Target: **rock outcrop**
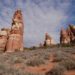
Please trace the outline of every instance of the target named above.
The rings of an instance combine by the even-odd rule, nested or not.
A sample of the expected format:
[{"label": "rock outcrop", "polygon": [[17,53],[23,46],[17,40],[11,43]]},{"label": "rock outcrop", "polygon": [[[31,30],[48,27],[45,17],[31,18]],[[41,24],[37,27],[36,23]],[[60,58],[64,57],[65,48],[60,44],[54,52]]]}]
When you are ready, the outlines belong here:
[{"label": "rock outcrop", "polygon": [[66,30],[62,28],[60,34],[60,43],[62,44],[66,44],[70,43],[70,36],[68,34],[67,30]]},{"label": "rock outcrop", "polygon": [[1,30],[0,33],[0,51],[4,51],[6,47],[7,39],[8,38],[7,31],[3,30]]},{"label": "rock outcrop", "polygon": [[45,36],[44,46],[50,46],[54,44],[54,42],[51,36],[48,35],[48,33],[46,33]]},{"label": "rock outcrop", "polygon": [[0,50],[3,50],[9,52],[13,52],[17,50],[18,50],[22,51],[23,49],[23,36],[24,26],[22,16],[21,10],[17,10],[14,15],[12,21],[12,25],[11,29],[4,29],[6,28],[1,29],[0,34]]},{"label": "rock outcrop", "polygon": [[69,25],[67,29],[63,29],[62,27],[60,34],[60,43],[63,44],[68,44],[75,43],[75,26],[73,25]]},{"label": "rock outcrop", "polygon": [[14,51],[13,52],[16,50],[23,50],[23,32],[24,28],[23,30],[24,26],[22,16],[22,14],[20,10],[17,10],[14,15],[13,17],[11,30],[10,33],[9,38],[8,36],[7,47],[6,48],[8,52]]}]

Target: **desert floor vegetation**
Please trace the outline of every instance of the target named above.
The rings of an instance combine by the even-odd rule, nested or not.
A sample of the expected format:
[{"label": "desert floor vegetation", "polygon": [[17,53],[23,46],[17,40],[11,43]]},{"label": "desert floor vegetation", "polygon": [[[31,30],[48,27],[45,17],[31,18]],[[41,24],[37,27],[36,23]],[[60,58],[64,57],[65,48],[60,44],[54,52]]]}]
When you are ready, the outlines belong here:
[{"label": "desert floor vegetation", "polygon": [[53,48],[47,47],[49,48],[39,48],[35,49],[35,48],[28,50],[30,49],[26,49],[22,52],[21,52],[17,51],[19,52],[7,53],[0,53],[0,75],[65,75],[66,70],[68,72],[69,72],[73,70],[74,72],[75,70],[75,47],[57,47]]}]

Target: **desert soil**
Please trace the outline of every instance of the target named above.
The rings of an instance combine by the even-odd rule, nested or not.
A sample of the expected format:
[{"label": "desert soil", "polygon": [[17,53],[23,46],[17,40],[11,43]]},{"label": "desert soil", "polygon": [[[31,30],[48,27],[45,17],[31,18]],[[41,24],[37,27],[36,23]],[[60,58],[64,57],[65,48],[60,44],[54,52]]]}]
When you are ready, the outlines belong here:
[{"label": "desert soil", "polygon": [[[3,65],[3,67],[2,69],[1,66],[0,68],[0,73],[3,68],[4,68],[8,68],[9,67],[14,68],[21,71],[25,72],[32,73],[35,75],[39,73],[40,74],[45,75],[46,73],[47,72],[54,68],[54,66],[58,64],[60,62],[52,62],[54,59],[54,55],[53,57],[54,53],[57,53],[58,51],[59,55],[61,50],[62,54],[64,51],[65,54],[71,56],[69,55],[73,56],[74,59],[75,57],[75,53],[74,55],[75,49],[75,48],[46,48],[48,49],[43,49],[29,50],[25,50],[24,52],[20,52],[8,53],[1,53],[0,56],[0,66],[2,65]],[[35,60],[33,62],[33,63],[29,65],[26,64],[29,62],[31,62],[29,61],[35,59],[37,60],[37,58],[40,63],[39,57],[40,58],[44,60],[44,64],[39,64],[38,66],[36,61],[35,66],[33,66],[31,65],[33,64]],[[70,71],[66,71],[65,70],[64,75],[75,75],[75,70],[68,70]],[[8,72],[7,70],[6,72]]]}]

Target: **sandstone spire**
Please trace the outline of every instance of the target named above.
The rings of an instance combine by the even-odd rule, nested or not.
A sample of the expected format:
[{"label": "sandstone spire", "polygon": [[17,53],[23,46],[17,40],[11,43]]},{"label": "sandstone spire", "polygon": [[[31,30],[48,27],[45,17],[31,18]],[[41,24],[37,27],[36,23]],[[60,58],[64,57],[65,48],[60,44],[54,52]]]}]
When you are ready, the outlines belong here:
[{"label": "sandstone spire", "polygon": [[48,33],[46,33],[45,36],[44,46],[50,46],[54,44],[54,42],[51,36],[50,37]]},{"label": "sandstone spire", "polygon": [[70,35],[71,43],[75,43],[75,25],[69,25],[70,31]]},{"label": "sandstone spire", "polygon": [[70,24],[67,29],[63,30],[65,29],[61,29],[60,36],[60,43],[63,44],[70,44],[68,43],[73,44],[75,44],[75,25]]},{"label": "sandstone spire", "polygon": [[21,10],[17,10],[14,15],[12,21],[12,25],[10,33],[7,44],[7,50],[8,52],[12,52],[16,50],[23,50],[23,34],[24,26],[22,16]]},{"label": "sandstone spire", "polygon": [[68,31],[63,28],[62,27],[60,34],[60,43],[62,44],[66,44],[70,43],[70,37],[68,33]]}]

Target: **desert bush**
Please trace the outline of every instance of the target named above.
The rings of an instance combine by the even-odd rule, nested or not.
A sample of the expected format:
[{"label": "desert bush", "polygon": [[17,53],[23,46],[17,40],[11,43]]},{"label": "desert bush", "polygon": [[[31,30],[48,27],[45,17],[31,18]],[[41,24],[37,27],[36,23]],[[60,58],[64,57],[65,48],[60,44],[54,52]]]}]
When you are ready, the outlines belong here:
[{"label": "desert bush", "polygon": [[46,60],[49,60],[50,59],[50,55],[48,54],[46,54],[42,57]]},{"label": "desert bush", "polygon": [[62,61],[62,56],[59,54],[55,53],[53,57],[52,63],[53,62],[58,62]]},{"label": "desert bush", "polygon": [[52,61],[53,62],[61,62],[62,60],[62,58],[60,57],[54,57]]},{"label": "desert bush", "polygon": [[34,46],[33,46],[28,49],[30,50],[35,50],[39,48],[35,46]]},{"label": "desert bush", "polygon": [[73,45],[69,44],[61,44],[61,47],[71,47]]},{"label": "desert bush", "polygon": [[14,57],[12,57],[5,62],[8,63],[11,65],[19,63],[24,63],[26,61],[20,57],[12,56]]},{"label": "desert bush", "polygon": [[14,60],[14,63],[22,63],[22,60],[18,59]]},{"label": "desert bush", "polygon": [[71,48],[69,49],[64,49],[63,51],[71,54],[75,54],[75,49]]},{"label": "desert bush", "polygon": [[67,59],[67,60],[64,61],[64,59],[62,62],[58,63],[63,66],[68,70],[70,70],[75,69],[75,61],[71,59]]},{"label": "desert bush", "polygon": [[45,63],[43,59],[37,58],[39,59],[36,58],[34,59],[32,59],[28,60],[26,64],[29,66],[38,66]]},{"label": "desert bush", "polygon": [[63,62],[61,61],[67,59],[67,58],[62,51],[58,51],[54,53],[53,56],[53,61],[51,62]]},{"label": "desert bush", "polygon": [[9,66],[9,65],[4,64],[0,64],[0,75],[25,75],[18,70]]},{"label": "desert bush", "polygon": [[0,63],[0,75],[38,75],[40,74],[35,74],[23,71],[24,70],[13,68],[15,67],[12,67],[9,65],[4,64]]},{"label": "desert bush", "polygon": [[39,58],[41,58],[45,60],[49,60],[50,58],[50,53],[46,51],[44,52],[45,51],[38,53],[37,56]]},{"label": "desert bush", "polygon": [[56,66],[45,74],[46,75],[63,75],[64,71],[66,70],[63,66],[57,65]]}]

